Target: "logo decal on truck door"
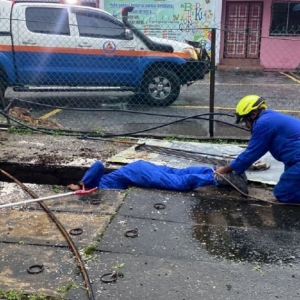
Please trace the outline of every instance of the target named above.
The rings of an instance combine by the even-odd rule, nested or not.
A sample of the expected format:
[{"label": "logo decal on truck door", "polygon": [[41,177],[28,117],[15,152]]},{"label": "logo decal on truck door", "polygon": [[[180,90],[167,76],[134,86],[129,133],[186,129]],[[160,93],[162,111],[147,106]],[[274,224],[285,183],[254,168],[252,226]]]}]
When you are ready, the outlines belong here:
[{"label": "logo decal on truck door", "polygon": [[115,52],[116,50],[116,45],[115,43],[111,41],[108,41],[103,44],[103,48],[106,53],[111,54]]}]

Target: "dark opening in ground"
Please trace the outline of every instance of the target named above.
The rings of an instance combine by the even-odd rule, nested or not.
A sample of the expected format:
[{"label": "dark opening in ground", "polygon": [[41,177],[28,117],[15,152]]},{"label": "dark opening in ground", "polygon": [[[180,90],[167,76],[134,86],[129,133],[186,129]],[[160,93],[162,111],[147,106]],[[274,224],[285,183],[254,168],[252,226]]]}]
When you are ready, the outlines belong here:
[{"label": "dark opening in ground", "polygon": [[[87,169],[86,167],[66,166],[39,164],[32,165],[32,164],[6,163],[0,163],[0,168],[14,177],[23,183],[47,184],[54,185],[67,185],[73,182],[78,182],[82,177]],[[11,181],[8,177],[0,173],[0,181],[7,182]]]}]

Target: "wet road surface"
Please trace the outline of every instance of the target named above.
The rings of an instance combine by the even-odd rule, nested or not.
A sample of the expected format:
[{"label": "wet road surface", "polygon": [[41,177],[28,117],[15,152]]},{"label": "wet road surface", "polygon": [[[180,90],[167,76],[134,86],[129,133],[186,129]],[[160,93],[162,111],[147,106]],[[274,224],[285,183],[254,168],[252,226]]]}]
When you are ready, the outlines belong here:
[{"label": "wet road surface", "polygon": [[[161,126],[186,117],[210,112],[210,79],[207,75],[204,80],[196,82],[188,87],[183,87],[178,100],[168,107],[153,107],[140,104],[134,104],[132,100],[134,94],[127,92],[119,92],[53,93],[17,93],[10,90],[5,94],[8,99],[17,98],[28,100],[34,104],[16,101],[14,105],[31,108],[33,117],[55,121],[67,130],[82,131],[92,131],[99,134],[103,132],[115,134],[126,134],[144,131],[150,134],[161,134],[165,135],[198,137],[207,136],[209,131],[209,122],[193,119],[183,122],[183,121],[167,126]],[[240,98],[247,94],[259,94],[266,98],[270,108],[277,110],[284,110],[289,114],[299,117],[299,105],[300,79],[283,72],[223,72],[217,70],[215,84],[214,111],[218,113],[228,113],[233,115],[236,104]],[[245,137],[245,132],[220,123],[215,123],[215,136]],[[234,118],[226,116],[217,116],[218,120],[234,123]],[[47,107],[35,103],[41,103],[51,106]],[[68,109],[84,109],[88,109],[84,111]],[[148,130],[160,125],[158,129]],[[102,109],[102,111],[95,111],[95,109]],[[141,114],[142,113],[149,113],[149,115]],[[57,111],[56,107],[61,107]]]}]

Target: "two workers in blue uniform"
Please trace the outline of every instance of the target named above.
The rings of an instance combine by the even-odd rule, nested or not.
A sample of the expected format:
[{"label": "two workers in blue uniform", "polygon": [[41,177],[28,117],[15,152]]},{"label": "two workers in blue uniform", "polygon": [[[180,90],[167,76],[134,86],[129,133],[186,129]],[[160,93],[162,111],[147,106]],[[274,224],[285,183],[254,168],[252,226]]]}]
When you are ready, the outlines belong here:
[{"label": "two workers in blue uniform", "polygon": [[[243,174],[249,167],[269,151],[275,159],[284,163],[285,169],[274,189],[274,195],[280,202],[300,202],[300,121],[293,117],[268,109],[265,101],[262,97],[255,95],[249,95],[242,98],[239,102],[236,108],[237,123],[245,123],[246,127],[250,129],[251,133],[251,138],[245,151],[243,152],[227,166],[217,167],[190,167],[182,169],[173,168],[166,166],[156,165],[146,161],[136,161],[108,174],[104,174],[104,167],[101,161],[95,162],[85,174],[81,181],[86,188],[91,188],[96,187],[108,189],[125,189],[131,186],[172,190],[177,191],[190,191],[202,186],[212,185],[219,186],[229,186],[228,179],[244,193],[248,193],[246,183],[243,177],[238,175]],[[69,185],[71,189],[80,188],[73,185]]]}]

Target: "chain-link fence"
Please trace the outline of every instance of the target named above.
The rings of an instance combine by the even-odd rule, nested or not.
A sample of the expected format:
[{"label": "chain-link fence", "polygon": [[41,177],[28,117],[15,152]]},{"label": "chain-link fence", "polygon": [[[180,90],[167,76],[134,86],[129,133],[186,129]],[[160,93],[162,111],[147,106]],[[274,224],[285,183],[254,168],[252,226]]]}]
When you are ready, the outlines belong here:
[{"label": "chain-link fence", "polygon": [[[184,23],[179,26],[171,20],[138,20],[123,18],[122,22],[114,17],[103,12],[78,7],[72,8],[54,5],[37,5],[17,4],[10,17],[11,6],[4,7],[0,16],[3,32],[0,37],[1,53],[1,87],[6,96],[2,100],[1,123],[20,124],[36,129],[49,131],[54,129],[78,135],[84,133],[95,136],[136,135],[140,134],[185,137],[234,137],[245,136],[245,132],[230,125],[234,123],[234,109],[238,100],[246,94],[258,94],[265,97],[270,108],[287,112],[298,117],[298,102],[300,86],[299,73],[288,64],[291,57],[300,62],[300,40],[273,35],[265,38],[260,31],[241,33],[229,28],[200,28]],[[188,39],[190,33],[198,37],[197,41]],[[274,51],[274,46],[281,47],[282,51]],[[159,29],[162,21],[165,25],[164,30]],[[202,37],[210,39],[209,44]]]}]

